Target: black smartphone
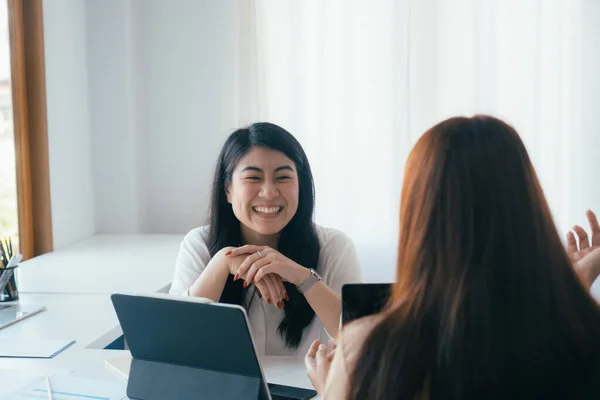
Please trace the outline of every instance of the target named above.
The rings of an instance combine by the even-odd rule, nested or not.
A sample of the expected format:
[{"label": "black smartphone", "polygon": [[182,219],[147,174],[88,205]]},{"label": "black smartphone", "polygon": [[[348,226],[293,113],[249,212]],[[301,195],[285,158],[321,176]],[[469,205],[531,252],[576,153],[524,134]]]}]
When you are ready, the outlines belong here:
[{"label": "black smartphone", "polygon": [[351,321],[381,312],[386,306],[390,296],[393,284],[389,283],[366,283],[362,284],[346,284],[342,286],[342,293],[341,297],[342,303],[342,325],[345,325]]},{"label": "black smartphone", "polygon": [[317,395],[317,393],[315,390],[296,387],[274,384],[268,384],[268,387],[271,394],[273,400],[307,400],[311,399]]}]

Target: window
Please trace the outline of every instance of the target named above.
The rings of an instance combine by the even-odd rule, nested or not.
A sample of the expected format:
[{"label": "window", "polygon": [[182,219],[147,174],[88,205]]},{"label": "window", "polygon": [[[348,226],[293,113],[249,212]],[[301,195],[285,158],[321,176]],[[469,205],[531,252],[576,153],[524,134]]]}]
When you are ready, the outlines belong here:
[{"label": "window", "polygon": [[15,247],[18,243],[18,227],[17,194],[13,117],[12,103],[10,45],[8,25],[8,19],[7,0],[0,1],[0,236],[10,236]]}]

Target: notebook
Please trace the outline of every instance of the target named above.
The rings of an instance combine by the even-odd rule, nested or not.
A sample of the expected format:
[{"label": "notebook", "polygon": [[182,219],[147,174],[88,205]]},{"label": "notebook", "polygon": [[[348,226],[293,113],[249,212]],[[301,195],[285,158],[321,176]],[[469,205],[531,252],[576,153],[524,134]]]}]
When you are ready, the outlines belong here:
[{"label": "notebook", "polygon": [[72,345],[76,341],[66,340],[25,339],[17,338],[4,338],[0,343],[0,357],[19,358],[52,358]]},{"label": "notebook", "polygon": [[46,306],[38,305],[29,306],[17,304],[0,304],[0,329],[10,325],[23,319],[36,314],[44,310]]},{"label": "notebook", "polygon": [[128,354],[129,355],[124,355],[120,357],[115,357],[106,359],[105,362],[106,367],[110,369],[115,372],[124,379],[128,380],[132,356]]},{"label": "notebook", "polygon": [[[103,380],[89,379],[56,374],[48,377],[51,383],[52,398],[56,400],[120,400],[126,398],[126,391],[124,383]],[[10,385],[13,389],[7,397],[1,397],[2,400],[16,400],[49,399],[48,391],[44,377],[40,377],[31,381],[27,386],[20,386],[17,391],[11,381]]]}]

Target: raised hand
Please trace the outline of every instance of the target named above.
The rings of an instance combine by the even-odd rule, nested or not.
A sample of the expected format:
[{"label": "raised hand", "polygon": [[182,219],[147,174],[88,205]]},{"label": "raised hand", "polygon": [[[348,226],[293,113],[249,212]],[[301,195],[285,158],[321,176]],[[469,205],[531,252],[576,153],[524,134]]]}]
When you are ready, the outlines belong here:
[{"label": "raised hand", "polygon": [[[590,226],[591,240],[585,229],[577,225],[573,226],[573,231],[568,232],[567,237],[568,254],[573,262],[577,272],[588,285],[591,285],[600,273],[600,225],[594,212],[589,210],[585,213]],[[578,240],[574,236],[577,235]]]},{"label": "raised hand", "polygon": [[335,354],[336,346],[329,346],[329,350],[325,344],[320,344],[319,340],[315,340],[311,346],[305,357],[305,366],[310,380],[317,392],[322,393],[325,386],[333,358]]}]

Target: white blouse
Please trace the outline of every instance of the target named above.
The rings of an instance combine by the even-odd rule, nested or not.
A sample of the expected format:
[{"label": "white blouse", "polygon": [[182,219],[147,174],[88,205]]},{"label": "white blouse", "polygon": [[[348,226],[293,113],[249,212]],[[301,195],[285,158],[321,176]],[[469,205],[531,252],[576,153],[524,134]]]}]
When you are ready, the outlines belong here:
[{"label": "white blouse", "polygon": [[[276,329],[284,316],[284,311],[268,304],[257,296],[252,301],[248,315],[258,355],[304,356],[308,350],[313,340],[318,339],[323,343],[327,343],[330,337],[316,314],[313,320],[304,330],[301,342],[297,349],[288,348]],[[340,231],[316,225],[316,230],[320,245],[320,251],[317,271],[322,277],[325,284],[341,296],[341,287],[347,283],[362,283],[362,274],[354,244],[349,237]],[[169,293],[177,295],[188,295],[188,290],[200,275],[211,258],[207,244],[208,240],[208,225],[191,230],[185,237],[180,247],[171,288]],[[253,290],[247,290],[247,296],[252,296]]]}]

